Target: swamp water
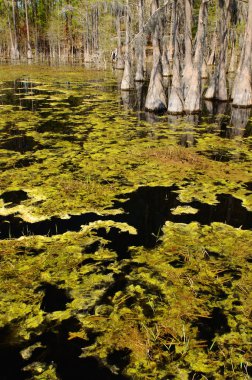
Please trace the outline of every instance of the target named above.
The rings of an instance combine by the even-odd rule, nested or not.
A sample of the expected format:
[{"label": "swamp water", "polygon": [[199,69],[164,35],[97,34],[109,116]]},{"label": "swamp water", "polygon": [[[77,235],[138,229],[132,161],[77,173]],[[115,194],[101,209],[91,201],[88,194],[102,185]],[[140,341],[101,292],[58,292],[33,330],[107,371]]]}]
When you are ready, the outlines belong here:
[{"label": "swamp water", "polygon": [[0,248],[1,252],[0,345],[1,379],[153,379],[249,379],[251,375],[251,323],[252,203],[251,174],[252,121],[250,110],[230,108],[228,104],[205,103],[202,115],[178,117],[145,113],[143,109],[145,92],[144,87],[138,85],[135,91],[119,93],[116,75],[109,72],[38,67],[3,67],[0,76]]}]

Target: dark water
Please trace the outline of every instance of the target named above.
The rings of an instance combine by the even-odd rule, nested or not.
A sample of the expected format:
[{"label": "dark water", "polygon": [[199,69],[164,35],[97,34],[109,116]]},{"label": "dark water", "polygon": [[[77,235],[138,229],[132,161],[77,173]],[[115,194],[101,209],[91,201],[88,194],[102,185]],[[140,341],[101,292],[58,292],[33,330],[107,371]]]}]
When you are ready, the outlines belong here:
[{"label": "dark water", "polygon": [[[244,137],[248,137],[252,135],[252,121],[250,120],[251,112],[251,108],[248,109],[232,107],[230,103],[226,102],[208,101],[203,101],[202,106],[202,112],[197,115],[189,115],[183,116],[183,120],[192,124],[191,131],[206,122],[209,126],[206,130],[206,132],[213,132],[224,138],[232,139],[238,136]],[[134,91],[121,91],[121,102],[125,110],[132,110],[136,112],[140,120],[144,120],[148,122],[153,123],[160,121],[159,115],[147,112],[144,112],[144,106],[148,88],[146,83],[137,83]],[[175,123],[177,120],[181,120],[181,115],[166,115],[163,120],[167,120],[168,126]],[[188,146],[194,145],[196,142],[192,141],[189,145],[186,136],[189,133],[185,133],[184,138],[182,134],[181,145]],[[165,91],[169,92],[169,87],[167,87]],[[212,126],[213,122],[215,125],[214,130]]]},{"label": "dark water", "polygon": [[[2,92],[2,96],[0,98],[0,104],[5,105],[21,106],[23,108],[32,111],[37,111],[40,107],[45,106],[48,102],[49,96],[57,94],[60,92],[55,91],[35,89],[40,85],[37,83],[35,83],[25,80],[18,79],[14,81],[5,82],[0,88],[0,92]],[[44,99],[26,99],[25,96],[33,96],[35,95],[43,95]]]},{"label": "dark water", "polygon": [[[122,233],[116,228],[112,228],[108,234],[105,229],[101,228],[97,231],[98,235],[109,240],[108,247],[116,251],[121,258],[127,256],[128,246],[143,246],[146,248],[153,248],[157,243],[162,233],[162,228],[166,221],[171,221],[177,223],[189,223],[195,221],[203,225],[208,225],[214,222],[219,222],[227,224],[237,228],[246,229],[252,229],[252,213],[242,206],[242,201],[228,194],[222,194],[217,196],[218,203],[215,205],[211,205],[197,201],[185,204],[178,200],[178,189],[175,185],[171,187],[141,187],[134,192],[119,196],[120,201],[115,201],[113,208],[118,208],[123,209],[123,214],[102,216],[94,213],[87,213],[80,215],[71,215],[68,220],[55,217],[35,223],[24,222],[20,217],[12,214],[5,217],[0,215],[0,237],[3,239],[12,237],[17,238],[24,235],[41,235],[50,236],[58,234],[62,234],[68,231],[80,231],[81,225],[85,225],[98,220],[112,220],[116,222],[124,222],[136,228],[138,232],[136,236],[128,233]],[[6,201],[18,204],[27,197],[25,192],[19,191],[15,192],[4,193],[1,197]],[[179,206],[186,206],[191,206],[199,211],[195,214],[189,214],[173,215],[171,210]]]},{"label": "dark water", "polygon": [[[137,229],[137,236],[122,232],[115,227],[108,232],[102,227],[96,231],[98,238],[102,237],[108,240],[106,247],[118,253],[118,259],[130,258],[129,246],[142,246],[146,248],[152,248],[159,244],[165,222],[183,223],[198,222],[202,225],[208,225],[214,222],[219,222],[243,229],[252,230],[252,213],[242,206],[242,202],[229,194],[218,194],[216,206],[196,201],[185,204],[178,200],[178,187],[157,187],[140,187],[136,191],[118,196],[118,200],[114,202],[113,209],[121,209],[123,214],[102,216],[95,213],[87,213],[80,215],[70,215],[69,220],[55,217],[36,223],[26,223],[19,215],[0,216],[0,239],[17,238],[24,235],[38,235],[51,236],[71,231],[80,231],[81,226],[99,220],[110,220],[127,223]],[[32,336],[30,341],[25,343],[17,340],[14,325],[0,328],[0,380],[13,380],[32,379],[33,373],[21,371],[24,366],[36,361],[49,364],[53,363],[57,369],[57,376],[63,380],[82,380],[84,375],[89,380],[127,379],[123,376],[114,374],[96,358],[80,358],[83,348],[95,341],[96,336],[90,333],[86,342],[77,338],[68,340],[68,331],[79,331],[81,327],[77,319],[72,317],[60,323],[45,322],[40,337]],[[201,115],[191,115],[184,117],[188,124],[182,131],[179,125],[181,117],[169,115],[155,115],[144,111],[147,85],[138,84],[135,91],[121,93],[121,106],[124,110],[133,111],[139,122],[146,121],[154,125],[162,120],[165,127],[173,130],[178,144],[186,147],[197,146],[198,137],[206,133],[215,134],[223,139],[246,138],[252,135],[251,109],[232,108],[228,103],[205,102]],[[56,91],[37,89],[38,84],[27,81],[18,80],[4,84],[0,104],[10,105],[31,111],[37,111],[42,118],[36,126],[36,132],[43,134],[49,133],[57,139],[58,134],[64,135],[63,140],[75,141],[74,131],[78,125],[71,122],[66,114],[56,117],[49,101],[50,97],[61,93]],[[18,159],[15,164],[15,168],[25,168],[39,161],[32,155],[43,147],[35,139],[21,131],[11,122],[7,122],[4,130],[6,138],[0,141],[0,148],[29,156]],[[216,334],[224,334],[230,331],[226,318],[222,311],[216,307],[209,318],[199,318],[195,324],[199,331],[198,339],[205,340],[210,348]],[[44,282],[36,291],[43,292],[42,309],[45,313],[64,310],[72,299],[68,291]],[[74,96],[65,96],[64,104],[58,106],[80,115],[88,116],[90,112],[94,112],[97,104],[89,105],[83,110],[75,110],[83,101],[92,99],[92,95]],[[6,209],[21,204],[29,198],[28,194],[22,190],[3,192],[0,197],[4,202]],[[124,268],[122,273],[115,275],[113,284],[104,295],[100,302],[108,302],[109,297],[125,287],[128,268]],[[129,352],[125,350],[113,350],[109,356],[108,361],[111,366],[116,365],[120,372],[129,362]],[[231,151],[209,149],[205,154],[215,161],[227,162],[235,159]],[[19,351],[39,341],[44,347],[37,347],[28,361],[22,358]],[[199,210],[196,214],[173,215],[172,209],[187,205]],[[85,253],[95,253],[100,245],[98,240],[85,249],[82,265],[92,263],[92,258],[85,259]],[[70,162],[62,163],[62,170],[68,169],[74,173],[76,164]],[[95,126],[90,124],[79,143],[83,143]],[[138,134],[139,138],[151,137],[144,127]],[[183,266],[182,258],[169,263],[175,267]],[[201,378],[201,373],[193,372],[188,377],[195,380]],[[43,95],[42,99],[26,99],[26,96]],[[250,181],[244,185],[248,191],[252,191],[252,186]],[[107,116],[107,121],[113,122],[117,115]],[[26,250],[26,254],[37,255],[39,251],[30,252]],[[110,86],[110,91],[117,91],[117,86]],[[240,153],[239,161],[248,159]],[[101,89],[108,91],[107,87],[101,82]],[[65,83],[65,88],[71,88],[70,83]],[[168,138],[160,134],[157,139]],[[219,297],[227,297],[223,292]],[[44,119],[51,116],[51,120]],[[145,310],[146,314],[152,311]]]}]

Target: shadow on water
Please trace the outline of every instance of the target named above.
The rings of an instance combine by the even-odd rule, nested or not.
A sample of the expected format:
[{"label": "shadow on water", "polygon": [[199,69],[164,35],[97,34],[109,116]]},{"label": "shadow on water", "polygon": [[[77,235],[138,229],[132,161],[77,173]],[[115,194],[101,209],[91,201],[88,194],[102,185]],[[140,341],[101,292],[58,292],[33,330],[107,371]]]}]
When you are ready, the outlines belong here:
[{"label": "shadow on water", "polygon": [[[0,237],[3,239],[12,237],[17,238],[23,235],[43,235],[50,236],[64,233],[68,231],[80,231],[82,225],[86,225],[97,220],[112,220],[116,222],[125,222],[137,229],[137,235],[132,235],[128,233],[120,233],[119,229],[115,227],[110,229],[108,234],[104,228],[99,228],[97,231],[98,236],[103,237],[109,240],[108,247],[116,251],[120,258],[127,256],[128,246],[143,246],[147,248],[154,247],[162,234],[162,228],[166,221],[171,221],[177,223],[189,223],[195,221],[203,225],[208,225],[214,222],[220,222],[225,223],[237,228],[248,229],[252,229],[252,213],[242,206],[242,201],[228,194],[222,194],[217,196],[218,203],[214,205],[205,204],[198,201],[194,201],[186,204],[180,202],[178,198],[178,189],[176,186],[168,187],[140,187],[134,192],[122,195],[114,203],[113,208],[119,208],[123,210],[123,214],[113,215],[99,215],[95,213],[87,213],[80,215],[71,215],[68,220],[55,217],[50,219],[34,223],[25,222],[22,218],[13,214],[0,217]],[[172,210],[179,206],[190,206],[198,210],[196,214],[187,214],[173,215]]]},{"label": "shadow on water", "polygon": [[21,135],[22,136],[17,136],[6,139],[7,140],[1,143],[0,144],[0,148],[12,151],[20,152],[21,153],[25,153],[29,151],[33,151],[36,147],[38,150],[40,146],[31,136]]},{"label": "shadow on water", "polygon": [[[28,110],[35,111],[46,104],[50,96],[58,94],[61,92],[42,89],[37,89],[40,83],[34,83],[30,81],[26,80],[19,80],[4,82],[0,88],[0,92],[2,92],[2,96],[0,98],[0,104],[5,105],[21,106],[24,109]],[[25,98],[28,96],[36,96],[37,95],[42,96],[38,99],[34,98]]]},{"label": "shadow on water", "polygon": [[12,207],[16,205],[18,205],[23,201],[28,199],[29,198],[27,192],[26,192],[22,190],[19,190],[15,191],[8,191],[1,194],[1,198],[3,199],[4,203],[10,203]]}]

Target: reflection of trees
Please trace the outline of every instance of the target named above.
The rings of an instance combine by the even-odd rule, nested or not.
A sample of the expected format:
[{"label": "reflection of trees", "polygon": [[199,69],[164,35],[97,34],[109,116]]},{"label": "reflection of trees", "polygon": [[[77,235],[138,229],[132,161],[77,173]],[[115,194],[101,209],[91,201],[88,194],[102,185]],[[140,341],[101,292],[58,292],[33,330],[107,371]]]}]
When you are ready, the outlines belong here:
[{"label": "reflection of trees", "polygon": [[195,143],[194,130],[195,132],[195,126],[197,126],[199,121],[199,116],[196,114],[189,114],[185,116],[169,114],[167,120],[168,118],[168,121],[169,129],[176,133],[175,138],[177,142],[181,145],[185,147],[189,147],[194,145]]},{"label": "reflection of trees", "polygon": [[226,102],[219,102],[215,101],[205,100],[204,103],[208,112],[210,116],[208,121],[211,126],[210,130],[212,131],[213,129],[213,124],[211,123],[214,123],[214,131],[219,132],[221,136],[226,136],[226,130],[230,120],[229,109],[228,103]]},{"label": "reflection of trees", "polygon": [[129,91],[121,91],[121,95],[122,103],[124,107],[125,110],[128,110],[133,109],[133,106],[131,92]]},{"label": "reflection of trees", "polygon": [[236,137],[237,136],[242,136],[245,134],[245,130],[248,123],[248,119],[249,119],[251,113],[251,109],[247,108],[240,108],[232,107],[231,116],[231,124],[232,128],[228,128],[227,133],[227,137],[232,138]]},{"label": "reflection of trees", "polygon": [[220,114],[225,114],[227,111],[227,103],[225,102],[219,102],[207,100],[204,101],[207,111],[214,116]]},{"label": "reflection of trees", "polygon": [[144,109],[145,101],[144,86],[143,82],[137,82],[135,83],[136,93],[136,107],[138,112],[142,111]]},{"label": "reflection of trees", "polygon": [[183,129],[183,133],[181,134],[180,141],[180,145],[187,147],[193,146],[195,142],[194,132],[195,128],[198,124],[199,120],[199,116],[196,114],[190,114],[192,115],[187,115],[184,120],[185,120],[184,128]]},{"label": "reflection of trees", "polygon": [[146,94],[146,89],[143,82],[136,82],[135,85],[135,90],[133,91],[121,91],[121,95],[122,103],[125,109],[128,110],[133,110],[137,112],[138,119],[142,118],[142,113],[144,109]]}]

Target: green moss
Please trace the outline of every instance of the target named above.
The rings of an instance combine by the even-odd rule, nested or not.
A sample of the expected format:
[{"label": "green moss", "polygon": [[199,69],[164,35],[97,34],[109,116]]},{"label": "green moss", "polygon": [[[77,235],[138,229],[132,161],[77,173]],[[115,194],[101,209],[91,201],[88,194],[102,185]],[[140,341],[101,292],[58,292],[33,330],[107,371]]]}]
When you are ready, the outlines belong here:
[{"label": "green moss", "polygon": [[[79,233],[70,232],[54,237],[31,236],[0,241],[1,256],[0,327],[11,326],[17,342],[29,342],[35,335],[39,343],[40,336],[52,326],[57,326],[74,316],[80,323],[79,331],[69,331],[69,339],[82,339],[85,344],[84,356],[96,356],[115,373],[121,371],[108,359],[115,350],[128,350],[129,362],[122,371],[133,379],[159,379],[172,376],[176,379],[189,379],[195,371],[206,377],[239,379],[246,378],[246,368],[251,365],[251,348],[249,344],[251,307],[251,249],[252,233],[220,223],[204,226],[194,223],[187,225],[167,222],[163,229],[164,234],[155,248],[148,250],[141,247],[131,247],[129,259],[119,260],[116,253],[106,247],[106,240],[96,236],[99,228],[107,230],[115,227],[122,232],[136,233],[134,228],[123,223],[97,221],[83,228]],[[0,81],[23,78],[38,84],[35,94],[22,94],[19,101],[41,101],[40,107],[29,110],[21,105],[3,104],[0,108],[0,127],[1,141],[8,142],[10,135],[31,137],[37,144],[29,151],[0,147],[1,155],[0,191],[25,190],[29,198],[8,209],[0,198],[0,215],[17,214],[30,223],[59,215],[64,217],[89,211],[95,211],[101,214],[111,214],[121,212],[112,209],[114,199],[120,195],[133,191],[140,186],[179,186],[178,195],[181,202],[196,200],[210,204],[216,204],[218,195],[224,193],[239,198],[248,210],[252,210],[252,192],[245,186],[251,179],[251,138],[222,139],[219,135],[218,121],[209,123],[205,120],[197,127],[188,119],[173,120],[168,124],[165,116],[155,122],[138,120],[135,113],[121,107],[119,96],[113,89],[117,82],[109,73],[40,68],[2,67]],[[45,311],[40,308],[45,293],[44,284],[50,284],[70,295],[65,310]],[[30,367],[35,379],[57,379],[55,365],[35,361]],[[207,327],[216,309],[223,317],[223,328]],[[173,214],[194,213],[198,210],[186,206],[174,209]],[[225,155],[227,162],[212,160],[212,154]],[[93,242],[98,246],[94,253],[88,253]],[[115,283],[119,275],[121,281],[119,289]],[[89,342],[91,334],[96,337]],[[179,144],[186,142],[187,148]],[[2,93],[6,90],[3,82]]]}]

